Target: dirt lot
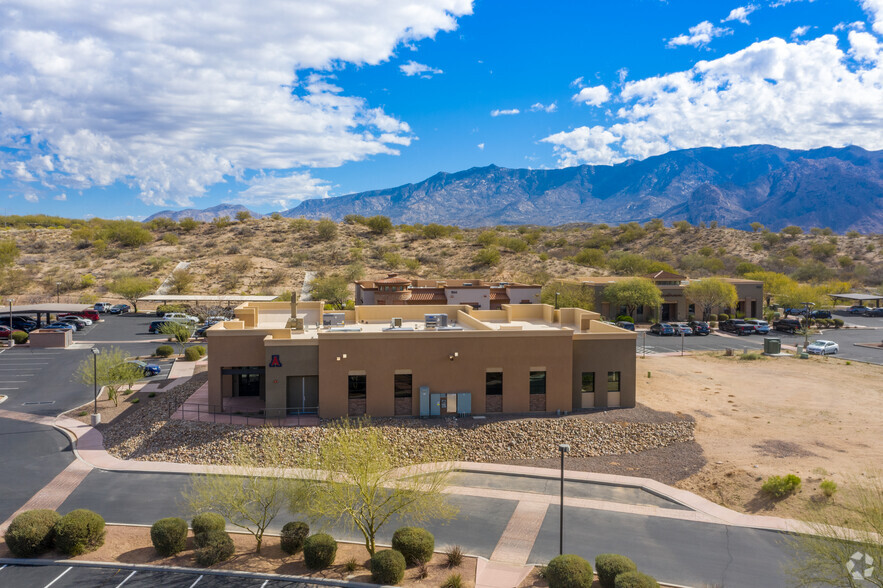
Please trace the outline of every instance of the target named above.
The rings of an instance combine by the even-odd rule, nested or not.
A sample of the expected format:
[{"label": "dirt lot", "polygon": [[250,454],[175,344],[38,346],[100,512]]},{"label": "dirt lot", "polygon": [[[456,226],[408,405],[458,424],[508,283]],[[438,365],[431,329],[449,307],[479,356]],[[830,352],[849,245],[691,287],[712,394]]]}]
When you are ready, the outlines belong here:
[{"label": "dirt lot", "polygon": [[[736,357],[701,355],[690,357],[652,357],[638,360],[638,398],[651,408],[693,415],[696,421],[695,438],[704,451],[707,464],[699,472],[678,482],[677,486],[694,491],[718,503],[745,512],[803,518],[819,507],[838,509],[838,498],[848,494],[850,485],[864,476],[880,475],[883,432],[883,367],[816,357],[804,360],[788,357],[744,361]],[[769,476],[795,473],[804,480],[799,495],[774,503],[759,492],[762,480]],[[823,479],[834,479],[840,489],[831,501],[823,499],[818,486]]]}]

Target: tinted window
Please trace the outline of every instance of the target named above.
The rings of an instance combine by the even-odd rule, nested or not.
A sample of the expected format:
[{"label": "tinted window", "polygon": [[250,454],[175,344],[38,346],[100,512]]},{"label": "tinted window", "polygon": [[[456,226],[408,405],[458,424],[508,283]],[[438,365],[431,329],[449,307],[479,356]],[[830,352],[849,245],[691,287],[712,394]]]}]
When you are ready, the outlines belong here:
[{"label": "tinted window", "polygon": [[348,378],[348,393],[349,399],[366,399],[366,375],[350,375]]},{"label": "tinted window", "polygon": [[546,371],[530,371],[530,394],[546,394]]},{"label": "tinted window", "polygon": [[486,372],[486,395],[496,396],[497,395],[502,395],[503,391],[503,372]]},{"label": "tinted window", "polygon": [[595,390],[595,372],[583,372],[582,376],[581,393],[593,393]]},{"label": "tinted window", "polygon": [[394,377],[395,398],[410,398],[412,395],[412,374],[396,374]]},{"label": "tinted window", "polygon": [[616,392],[620,391],[620,376],[621,372],[617,371],[608,372],[608,392]]}]

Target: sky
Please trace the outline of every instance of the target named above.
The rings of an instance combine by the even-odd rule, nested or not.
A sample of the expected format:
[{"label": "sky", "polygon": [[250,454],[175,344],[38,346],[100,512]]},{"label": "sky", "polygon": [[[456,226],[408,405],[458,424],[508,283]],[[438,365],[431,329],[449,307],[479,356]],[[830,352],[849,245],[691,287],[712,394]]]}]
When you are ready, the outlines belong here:
[{"label": "sky", "polygon": [[240,203],[262,213],[292,208],[302,201],[418,182],[435,174],[494,164],[513,168],[551,168],[585,164],[607,165],[691,147],[768,144],[797,149],[851,145],[883,150],[883,0],[755,0],[751,1],[573,0],[531,2],[520,0],[280,0],[192,3],[165,0],[4,0],[0,7],[0,202],[3,214],[50,214],[70,217],[143,218],[161,210]]}]

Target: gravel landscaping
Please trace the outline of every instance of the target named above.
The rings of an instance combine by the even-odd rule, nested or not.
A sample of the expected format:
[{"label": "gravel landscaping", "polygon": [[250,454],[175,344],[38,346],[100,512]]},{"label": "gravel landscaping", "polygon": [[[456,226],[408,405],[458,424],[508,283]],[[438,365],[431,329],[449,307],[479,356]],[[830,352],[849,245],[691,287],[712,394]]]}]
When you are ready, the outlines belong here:
[{"label": "gravel landscaping", "polygon": [[[381,427],[406,456],[411,448],[433,443],[449,447],[458,459],[477,462],[516,462],[524,464],[525,460],[550,460],[558,455],[557,444],[564,441],[571,445],[570,458],[591,458],[599,456],[639,454],[644,451],[692,442],[694,437],[694,421],[688,417],[639,407],[635,409],[624,409],[563,417],[492,419],[375,419],[374,424]],[[312,451],[327,433],[323,426],[278,428],[166,420],[169,402],[180,404],[205,382],[205,374],[199,374],[181,385],[158,394],[164,401],[152,402],[101,427],[107,450],[118,458],[127,459],[221,465],[230,463],[233,447],[241,442],[257,448],[264,442],[283,442],[301,451]],[[291,451],[291,463],[277,465],[294,466],[298,451]]]}]

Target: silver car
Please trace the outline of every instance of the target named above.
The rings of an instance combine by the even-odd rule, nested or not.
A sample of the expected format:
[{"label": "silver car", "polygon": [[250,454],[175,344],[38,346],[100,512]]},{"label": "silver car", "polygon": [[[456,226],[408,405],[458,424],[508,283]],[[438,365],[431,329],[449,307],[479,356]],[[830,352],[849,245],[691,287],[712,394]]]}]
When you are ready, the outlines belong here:
[{"label": "silver car", "polygon": [[830,355],[839,353],[839,345],[835,342],[827,340],[815,340],[807,346],[806,351],[811,354]]}]

